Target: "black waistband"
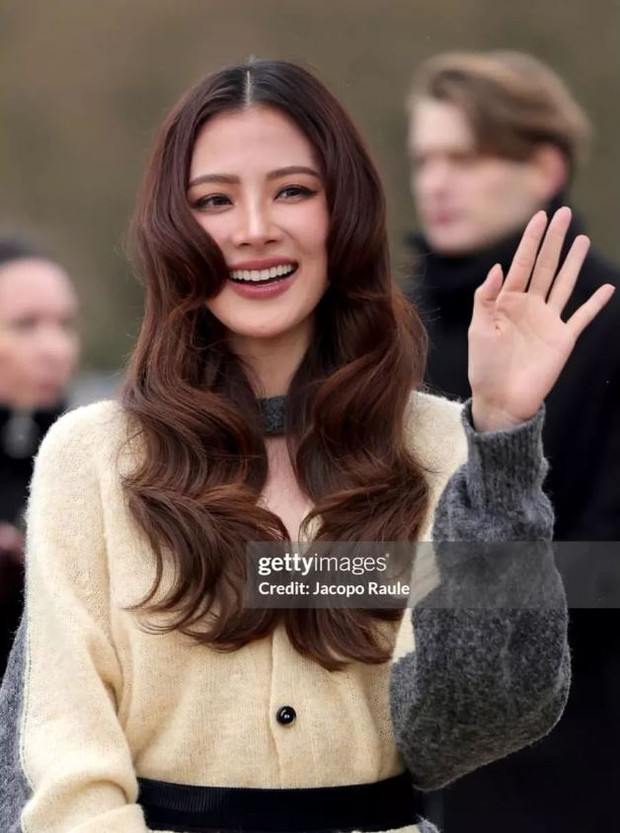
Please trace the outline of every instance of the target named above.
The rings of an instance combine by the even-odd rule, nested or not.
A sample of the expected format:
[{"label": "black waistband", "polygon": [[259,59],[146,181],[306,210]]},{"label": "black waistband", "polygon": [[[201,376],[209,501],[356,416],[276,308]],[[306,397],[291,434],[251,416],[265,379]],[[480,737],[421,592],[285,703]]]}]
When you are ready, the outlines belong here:
[{"label": "black waistband", "polygon": [[138,803],[142,806],[148,827],[152,830],[182,831],[186,833],[296,833],[328,833],[332,831],[383,831],[417,824],[421,810],[419,795],[412,786],[408,772],[376,783],[336,787],[279,789],[208,787],[192,786],[140,778]]}]

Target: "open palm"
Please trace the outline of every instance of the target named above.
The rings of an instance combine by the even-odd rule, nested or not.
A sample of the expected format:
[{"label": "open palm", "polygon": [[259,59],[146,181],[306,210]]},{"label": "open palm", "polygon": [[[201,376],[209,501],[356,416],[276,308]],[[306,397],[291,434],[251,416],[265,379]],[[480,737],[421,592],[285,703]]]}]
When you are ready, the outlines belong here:
[{"label": "open palm", "polygon": [[469,332],[469,379],[472,390],[472,414],[476,428],[482,431],[509,428],[522,422],[534,415],[557,380],[580,334],[596,316],[613,295],[614,287],[607,283],[601,287],[565,322],[561,315],[572,293],[590,244],[589,238],[581,235],[576,238],[559,272],[559,259],[571,216],[570,209],[565,207],[558,210],[547,227],[546,213],[540,212],[532,218],[525,231],[505,280],[500,265],[495,266],[475,294],[474,310]]}]

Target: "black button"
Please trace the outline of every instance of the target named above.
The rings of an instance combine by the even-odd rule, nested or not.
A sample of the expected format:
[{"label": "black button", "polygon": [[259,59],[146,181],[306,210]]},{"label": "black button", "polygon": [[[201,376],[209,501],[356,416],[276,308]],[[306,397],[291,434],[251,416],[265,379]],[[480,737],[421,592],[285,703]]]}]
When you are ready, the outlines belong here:
[{"label": "black button", "polygon": [[296,717],[296,712],[294,708],[290,706],[283,706],[277,711],[276,718],[279,723],[283,725],[290,725],[295,721]]}]

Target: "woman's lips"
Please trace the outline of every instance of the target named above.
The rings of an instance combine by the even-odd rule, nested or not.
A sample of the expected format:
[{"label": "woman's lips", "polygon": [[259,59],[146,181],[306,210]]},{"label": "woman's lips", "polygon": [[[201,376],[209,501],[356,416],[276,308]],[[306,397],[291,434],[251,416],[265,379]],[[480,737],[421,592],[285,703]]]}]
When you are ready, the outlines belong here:
[{"label": "woman's lips", "polygon": [[262,282],[243,281],[235,280],[229,277],[229,284],[235,292],[235,293],[244,298],[251,299],[259,299],[272,298],[282,294],[288,290],[295,280],[299,270],[297,266],[292,273],[286,276],[272,278]]}]

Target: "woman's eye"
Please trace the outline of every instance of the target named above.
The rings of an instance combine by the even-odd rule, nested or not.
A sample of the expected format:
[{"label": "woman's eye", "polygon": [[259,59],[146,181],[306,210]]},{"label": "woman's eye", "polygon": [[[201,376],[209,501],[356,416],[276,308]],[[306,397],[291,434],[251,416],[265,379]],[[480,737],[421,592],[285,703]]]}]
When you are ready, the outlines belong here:
[{"label": "woman's eye", "polygon": [[316,192],[304,186],[292,185],[281,189],[278,193],[278,197],[283,196],[287,199],[303,198],[314,195]]},{"label": "woman's eye", "polygon": [[199,198],[194,202],[193,207],[199,210],[203,210],[222,207],[230,204],[230,200],[226,195],[220,194],[215,194],[211,195],[205,196]]}]

